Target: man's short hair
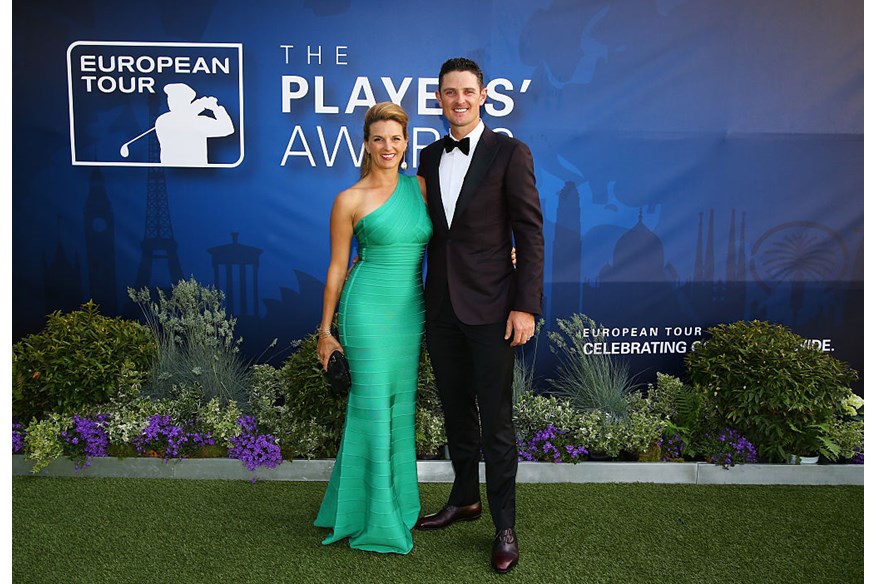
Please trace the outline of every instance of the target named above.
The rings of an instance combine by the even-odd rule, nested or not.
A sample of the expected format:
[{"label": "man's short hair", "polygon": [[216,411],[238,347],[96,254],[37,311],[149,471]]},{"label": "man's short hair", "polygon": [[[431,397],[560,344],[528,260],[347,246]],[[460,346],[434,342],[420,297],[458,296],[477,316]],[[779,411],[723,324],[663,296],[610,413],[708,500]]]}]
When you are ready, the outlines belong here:
[{"label": "man's short hair", "polygon": [[483,76],[483,72],[477,63],[470,59],[462,57],[455,57],[447,60],[441,67],[439,75],[439,90],[441,87],[443,78],[448,72],[458,71],[462,72],[467,71],[473,73],[477,78],[479,85],[479,89],[483,89],[484,85]]}]

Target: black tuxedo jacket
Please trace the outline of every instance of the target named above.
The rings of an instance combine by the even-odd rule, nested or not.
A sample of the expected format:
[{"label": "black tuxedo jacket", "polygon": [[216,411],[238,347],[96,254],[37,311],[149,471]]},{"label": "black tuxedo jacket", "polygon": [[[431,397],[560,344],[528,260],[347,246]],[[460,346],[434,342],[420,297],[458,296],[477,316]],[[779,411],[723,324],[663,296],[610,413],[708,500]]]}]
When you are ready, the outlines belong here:
[{"label": "black tuxedo jacket", "polygon": [[[542,215],[530,150],[523,142],[485,128],[474,152],[469,170],[464,180],[451,225],[448,226],[441,195],[439,168],[443,147],[441,139],[421,151],[418,174],[426,180],[429,212],[433,225],[433,235],[428,247],[425,294],[427,319],[435,317],[444,297],[448,292],[457,317],[465,324],[476,325],[505,322],[511,309],[540,315],[543,299],[544,246]],[[516,249],[516,270],[511,263],[512,241]]]}]

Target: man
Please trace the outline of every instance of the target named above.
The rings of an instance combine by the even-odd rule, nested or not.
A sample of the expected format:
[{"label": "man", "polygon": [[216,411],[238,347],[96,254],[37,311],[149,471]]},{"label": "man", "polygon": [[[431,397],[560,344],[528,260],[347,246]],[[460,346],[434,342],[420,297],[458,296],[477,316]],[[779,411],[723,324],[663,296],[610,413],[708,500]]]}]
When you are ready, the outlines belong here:
[{"label": "man", "polygon": [[[165,86],[169,111],[158,117],[155,127],[160,146],[160,158],[162,165],[208,167],[207,139],[213,137],[223,137],[234,133],[233,123],[225,108],[218,104],[216,97],[205,97],[195,100],[196,92],[185,83],[173,83]],[[214,117],[200,115],[204,110],[210,111]]]},{"label": "man", "polygon": [[[462,520],[474,520],[481,516],[478,465],[483,453],[489,507],[496,530],[492,553],[492,566],[504,574],[518,563],[519,551],[515,529],[515,486],[517,467],[517,446],[512,420],[512,394],[514,347],[526,343],[535,332],[535,315],[540,313],[543,293],[543,223],[530,150],[520,141],[491,131],[480,119],[480,108],[488,97],[479,65],[468,59],[454,58],[442,65],[436,96],[450,125],[450,135],[422,150],[418,174],[425,180],[434,234],[429,245],[425,293],[427,343],[441,400],[455,479],[446,506],[437,513],[420,518],[417,529],[440,529]],[[512,245],[516,246],[516,270],[511,260]]]}]

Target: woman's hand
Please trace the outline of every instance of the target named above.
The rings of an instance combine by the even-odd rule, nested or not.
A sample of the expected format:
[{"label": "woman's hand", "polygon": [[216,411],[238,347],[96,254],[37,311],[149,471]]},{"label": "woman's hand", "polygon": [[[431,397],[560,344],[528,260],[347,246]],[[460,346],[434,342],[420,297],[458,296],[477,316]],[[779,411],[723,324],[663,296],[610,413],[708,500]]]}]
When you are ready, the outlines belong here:
[{"label": "woman's hand", "polygon": [[326,335],[324,336],[320,336],[317,347],[317,353],[322,365],[323,371],[327,371],[327,366],[329,358],[334,351],[339,351],[343,353],[343,349],[337,339],[332,335]]}]

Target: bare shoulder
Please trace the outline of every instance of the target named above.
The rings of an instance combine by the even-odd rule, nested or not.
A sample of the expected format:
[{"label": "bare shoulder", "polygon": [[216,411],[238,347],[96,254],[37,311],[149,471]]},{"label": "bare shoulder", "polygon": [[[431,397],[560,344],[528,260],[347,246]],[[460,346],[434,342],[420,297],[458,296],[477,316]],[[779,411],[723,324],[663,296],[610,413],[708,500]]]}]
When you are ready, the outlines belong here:
[{"label": "bare shoulder", "polygon": [[335,205],[344,208],[355,208],[360,204],[368,192],[368,188],[362,185],[362,181],[358,181],[358,182],[338,193],[335,198]]}]

